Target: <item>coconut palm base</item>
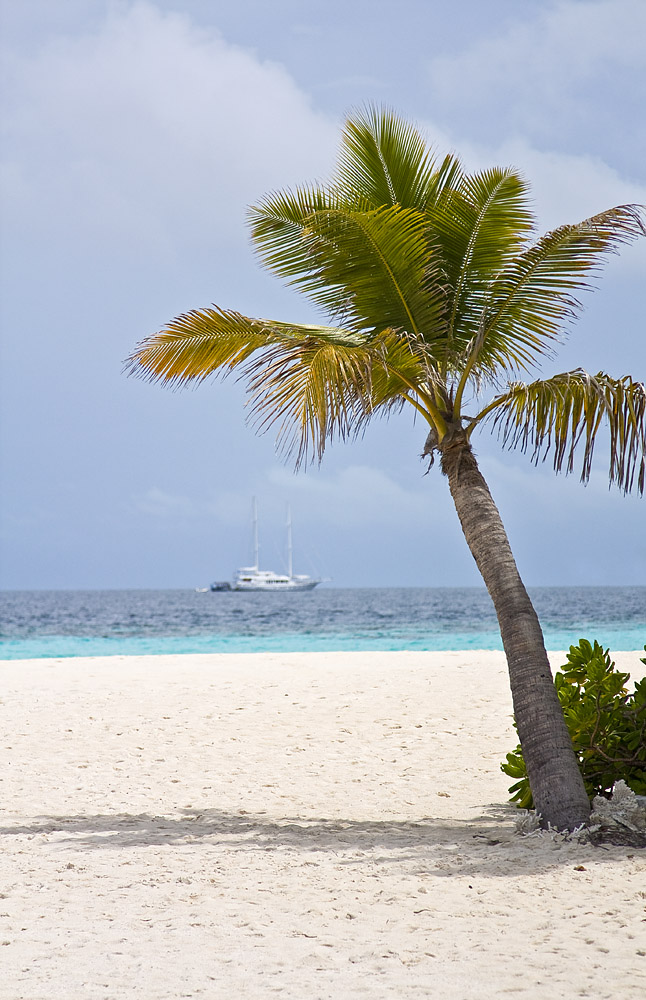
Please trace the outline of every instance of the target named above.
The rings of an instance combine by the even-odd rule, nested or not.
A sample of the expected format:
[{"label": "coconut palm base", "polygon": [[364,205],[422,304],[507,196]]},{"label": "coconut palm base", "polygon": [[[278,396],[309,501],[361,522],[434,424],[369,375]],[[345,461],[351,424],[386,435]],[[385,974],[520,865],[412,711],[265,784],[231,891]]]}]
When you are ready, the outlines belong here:
[{"label": "coconut palm base", "polygon": [[238,372],[249,383],[249,410],[259,430],[278,425],[278,446],[296,457],[296,464],[321,456],[329,440],[360,435],[369,419],[411,406],[429,427],[426,453],[438,451],[467,541],[495,604],[508,663],[517,725],[534,799],[546,825],[571,830],[587,820],[589,806],[555,691],[538,620],[517,570],[501,520],[470,448],[473,434],[488,425],[498,431],[503,443],[531,451],[535,461],[551,456],[556,471],[571,471],[580,454],[582,481],[587,481],[599,427],[609,427],[610,482],[643,493],[646,475],[646,389],[640,382],[577,370],[530,382],[519,381],[549,353],[581,306],[575,296],[609,253],[646,231],[641,206],[623,205],[533,239],[534,222],[525,181],[515,170],[495,168],[468,175],[453,154],[438,161],[416,129],[388,111],[368,107],[345,122],[337,170],[331,182],[271,194],[250,211],[251,237],[265,267],[309,296],[335,325],[304,325],[251,317],[215,306],[181,315],[136,348],[128,363],[133,373],[172,385],[199,382],[216,373]]}]

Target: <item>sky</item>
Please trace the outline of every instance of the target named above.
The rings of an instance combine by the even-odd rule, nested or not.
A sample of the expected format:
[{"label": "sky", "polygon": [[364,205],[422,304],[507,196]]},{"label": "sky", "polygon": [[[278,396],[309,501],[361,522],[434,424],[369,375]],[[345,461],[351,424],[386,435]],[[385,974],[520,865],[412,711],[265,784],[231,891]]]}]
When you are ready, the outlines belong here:
[{"label": "sky", "polygon": [[[306,300],[260,269],[248,240],[245,210],[269,191],[330,176],[344,116],[367,102],[387,105],[417,124],[438,152],[457,151],[469,169],[513,165],[530,181],[541,230],[575,221],[619,203],[646,203],[644,134],[646,5],[642,0],[403,0],[396,5],[378,0],[238,0],[56,0],[3,1],[1,26],[3,74],[1,303],[0,587],[12,589],[194,587],[225,578],[250,559],[250,498],[258,497],[262,568],[285,568],[285,506],[292,505],[295,571],[324,575],[335,586],[478,586],[481,582],[459,527],[444,478],[419,460],[426,434],[408,413],[372,425],[358,442],[330,445],[321,464],[297,473],[276,454],[272,431],[258,438],[246,422],[244,385],[222,381],[176,392],[123,375],[123,362],[137,343],[181,312],[213,303],[248,314],[315,323],[322,318]],[[645,500],[609,489],[602,445],[589,485],[555,473],[484,434],[474,439],[476,455],[503,517],[523,578],[528,586],[646,584]],[[557,357],[544,363],[544,376],[576,367],[645,379],[643,311],[646,239],[611,259]]]}]

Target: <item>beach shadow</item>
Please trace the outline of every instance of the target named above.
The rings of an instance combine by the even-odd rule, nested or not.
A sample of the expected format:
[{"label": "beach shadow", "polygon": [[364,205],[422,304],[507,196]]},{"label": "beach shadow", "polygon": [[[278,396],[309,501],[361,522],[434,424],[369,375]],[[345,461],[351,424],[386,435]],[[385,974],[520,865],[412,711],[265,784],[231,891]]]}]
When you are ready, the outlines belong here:
[{"label": "beach shadow", "polygon": [[[313,857],[317,854],[334,855],[337,865],[360,866],[369,855],[371,863],[394,864],[415,861],[430,874],[443,877],[483,874],[506,877],[572,864],[578,854],[589,858],[592,849],[595,861],[614,860],[634,852],[634,847],[598,848],[567,842],[559,846],[542,838],[524,838],[514,834],[513,821],[517,811],[511,806],[493,804],[479,817],[461,820],[427,817],[409,821],[365,821],[295,817],[273,818],[240,810],[231,812],[209,809],[182,809],[177,816],[158,816],[146,813],[35,817],[32,824],[0,827],[0,837],[58,834],[57,847],[78,850],[122,850],[161,846],[180,848],[202,841],[217,855],[218,848],[235,853],[290,851]],[[541,845],[550,846],[548,855]]]}]

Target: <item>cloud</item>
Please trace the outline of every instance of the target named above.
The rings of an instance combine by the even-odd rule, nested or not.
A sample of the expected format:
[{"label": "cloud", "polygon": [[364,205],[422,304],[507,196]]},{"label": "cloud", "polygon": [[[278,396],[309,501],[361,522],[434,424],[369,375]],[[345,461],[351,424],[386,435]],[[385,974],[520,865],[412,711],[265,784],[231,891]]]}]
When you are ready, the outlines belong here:
[{"label": "cloud", "polygon": [[134,497],[131,502],[134,509],[142,513],[148,517],[159,518],[172,521],[194,517],[198,512],[202,513],[201,509],[202,505],[198,504],[192,499],[186,496],[172,494],[157,487],[152,487],[141,495]]},{"label": "cloud", "polygon": [[646,35],[646,5],[640,0],[572,0],[538,8],[534,18],[513,23],[498,34],[479,40],[461,53],[436,57],[429,66],[429,78],[435,106],[441,109],[441,120],[455,122],[461,130],[467,120],[473,137],[500,140],[506,136],[527,136],[540,148],[555,148],[570,152],[576,150],[603,157],[610,150],[617,161],[636,170],[643,170],[640,128],[642,113],[639,82],[643,80],[643,40]]},{"label": "cloud", "polygon": [[162,518],[180,516],[214,520],[230,527],[248,523],[250,516],[250,497],[255,492],[262,500],[259,506],[263,521],[283,525],[285,517],[285,502],[290,502],[298,520],[349,528],[388,525],[394,520],[409,528],[414,524],[428,524],[431,499],[427,480],[415,488],[401,484],[386,472],[373,466],[352,464],[332,471],[311,469],[297,475],[283,466],[276,464],[260,469],[253,483],[240,488],[219,488],[199,502],[152,487],[133,499],[134,506],[148,515]]},{"label": "cloud", "polygon": [[216,523],[229,527],[247,523],[249,518],[250,504],[249,492],[242,490],[219,489],[198,497],[164,490],[156,486],[152,486],[145,490],[131,495],[123,507],[130,513],[138,513],[159,521],[178,522],[192,522],[196,527]]},{"label": "cloud", "polygon": [[345,527],[382,527],[399,523],[410,529],[414,524],[427,525],[431,507],[429,488],[412,489],[399,483],[381,469],[365,465],[350,465],[331,473],[308,474],[295,477],[277,466],[269,475],[271,484],[290,491],[296,503],[300,502],[310,515],[322,522]]},{"label": "cloud", "polygon": [[[461,52],[435,58],[428,69],[433,93],[434,120],[427,125],[441,147],[456,147],[469,169],[479,169],[496,164],[518,168],[529,182],[541,232],[567,222],[576,222],[618,204],[646,202],[642,130],[637,125],[642,116],[640,93],[643,88],[643,38],[646,33],[646,7],[641,0],[566,0],[537,8],[533,15],[513,22],[498,33],[482,38]],[[645,266],[646,246],[624,250],[614,268],[633,276]]]},{"label": "cloud", "polygon": [[[5,222],[17,237],[77,257],[85,247],[105,247],[112,272],[118,272],[114,248],[119,245],[124,256],[147,254],[169,263],[211,260],[213,269],[226,267],[232,255],[248,253],[244,225],[245,207],[270,189],[329,175],[338,143],[339,123],[317,111],[283,67],[226,41],[213,29],[199,28],[183,13],[163,13],[149,2],[116,6],[96,27],[75,36],[53,36],[24,55],[7,55],[7,114],[3,176],[7,200]],[[556,150],[529,139],[537,71],[553,62],[565,73],[584,78],[601,56],[596,32],[606,31],[604,60],[623,59],[620,76],[633,65],[638,46],[633,36],[616,40],[636,10],[627,0],[610,3],[558,4],[529,25],[517,24],[501,37],[486,40],[461,54],[433,62],[433,84],[458,104],[493,100],[496,113],[486,104],[487,137],[462,126],[459,115],[450,130],[430,121],[428,131],[441,150],[456,146],[474,166],[509,161],[524,169],[534,186],[542,221],[548,226],[624,201],[646,200],[646,191],[597,154]],[[506,109],[520,104],[528,108],[523,128],[515,131]],[[513,91],[514,99],[495,104],[501,86]],[[575,53],[567,61],[563,54],[569,46]],[[581,45],[573,45],[578,30]]]},{"label": "cloud", "polygon": [[608,489],[608,476],[602,455],[586,487],[580,483],[578,471],[569,476],[555,475],[549,462],[534,467],[526,456],[505,453],[501,458],[489,453],[479,462],[499,509],[523,578],[537,585],[583,585],[622,584],[643,585],[646,545],[643,529],[643,500],[637,496],[623,496],[617,488]]},{"label": "cloud", "polygon": [[640,204],[646,201],[646,184],[640,184],[623,176],[620,171],[597,157],[537,150],[526,141],[517,139],[504,142],[496,148],[500,163],[517,165],[528,178],[542,223],[549,228],[565,223],[577,222],[606,209],[621,204]]},{"label": "cloud", "polygon": [[[480,39],[460,56],[445,56],[434,59],[432,74],[438,86],[452,90],[462,81],[463,86],[477,82],[479,93],[496,88],[508,90],[510,86],[521,87],[526,95],[535,94],[537,82],[550,86],[549,93],[555,101],[560,99],[565,85],[576,79],[595,80],[605,68],[618,64],[624,69],[643,67],[643,38],[638,29],[646,26],[646,14],[641,0],[563,0],[537,8],[535,19],[511,23],[502,34]],[[459,73],[468,67],[470,71],[468,76]]]},{"label": "cloud", "polygon": [[55,37],[26,55],[7,58],[7,106],[14,109],[6,124],[6,160],[4,171],[13,213],[28,225],[42,228],[46,217],[59,239],[81,234],[132,240],[158,249],[217,240],[224,255],[229,242],[242,240],[245,206],[271,188],[305,180],[330,164],[337,139],[336,125],[315,111],[282,67],[226,42],[213,30],[198,29],[183,14],[164,14],[147,2],[115,8],[96,30],[77,36]]}]

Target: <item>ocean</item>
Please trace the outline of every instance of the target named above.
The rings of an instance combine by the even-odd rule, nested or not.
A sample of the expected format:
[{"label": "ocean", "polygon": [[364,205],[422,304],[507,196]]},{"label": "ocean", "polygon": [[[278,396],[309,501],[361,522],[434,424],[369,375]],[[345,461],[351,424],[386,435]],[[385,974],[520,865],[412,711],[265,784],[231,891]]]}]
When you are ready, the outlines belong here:
[{"label": "ocean", "polygon": [[[87,656],[224,652],[502,649],[492,602],[483,588],[396,588],[340,589],[324,587],[307,593],[275,593],[197,592],[189,590],[39,591],[0,591],[0,659]],[[543,627],[547,649],[564,650],[584,636],[616,651],[642,649],[646,641],[646,587],[530,588],[530,593]]]}]

